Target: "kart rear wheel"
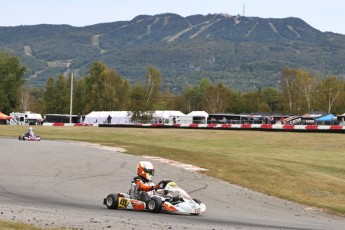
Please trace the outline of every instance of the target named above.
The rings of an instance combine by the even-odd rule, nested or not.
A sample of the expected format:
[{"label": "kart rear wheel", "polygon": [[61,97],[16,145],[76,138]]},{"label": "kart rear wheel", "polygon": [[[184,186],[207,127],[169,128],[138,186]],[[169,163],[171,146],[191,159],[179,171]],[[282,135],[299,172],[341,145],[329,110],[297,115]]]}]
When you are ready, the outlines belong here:
[{"label": "kart rear wheel", "polygon": [[157,213],[161,212],[162,208],[162,200],[158,197],[154,197],[156,196],[152,197],[151,198],[148,202],[147,205],[148,210],[153,213]]},{"label": "kart rear wheel", "polygon": [[118,202],[119,198],[117,194],[109,194],[105,200],[105,206],[106,204],[107,208],[112,209],[118,209]]}]

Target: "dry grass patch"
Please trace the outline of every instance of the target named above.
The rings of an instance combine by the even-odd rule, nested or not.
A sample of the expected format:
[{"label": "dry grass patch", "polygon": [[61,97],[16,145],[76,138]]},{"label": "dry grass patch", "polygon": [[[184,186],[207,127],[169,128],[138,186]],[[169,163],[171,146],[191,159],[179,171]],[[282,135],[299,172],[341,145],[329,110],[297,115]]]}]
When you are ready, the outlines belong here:
[{"label": "dry grass patch", "polygon": [[47,227],[40,227],[29,224],[22,223],[13,221],[1,221],[0,219],[0,229],[3,230],[24,230],[22,229],[29,230],[76,230],[76,228],[65,228],[57,227],[59,228]]}]

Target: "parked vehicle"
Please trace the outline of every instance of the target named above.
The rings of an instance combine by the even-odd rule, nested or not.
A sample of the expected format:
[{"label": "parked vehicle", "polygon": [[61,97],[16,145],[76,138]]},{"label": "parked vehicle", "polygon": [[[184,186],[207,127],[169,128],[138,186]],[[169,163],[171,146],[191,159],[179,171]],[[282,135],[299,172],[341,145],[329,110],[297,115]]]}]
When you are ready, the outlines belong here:
[{"label": "parked vehicle", "polygon": [[43,119],[41,115],[42,114],[35,113],[28,111],[24,112],[14,112],[10,113],[11,119],[9,124],[12,125],[39,125],[40,123]]}]

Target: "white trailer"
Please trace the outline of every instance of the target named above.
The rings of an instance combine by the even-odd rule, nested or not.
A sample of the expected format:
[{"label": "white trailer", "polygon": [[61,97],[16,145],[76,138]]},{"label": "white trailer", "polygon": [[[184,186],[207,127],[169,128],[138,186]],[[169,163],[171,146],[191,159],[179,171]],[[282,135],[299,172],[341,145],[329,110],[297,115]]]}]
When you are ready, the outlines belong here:
[{"label": "white trailer", "polygon": [[43,119],[41,115],[42,114],[35,113],[29,112],[31,111],[27,111],[25,112],[14,112],[10,113],[11,119],[9,122],[10,125],[39,125],[40,121],[41,123]]}]

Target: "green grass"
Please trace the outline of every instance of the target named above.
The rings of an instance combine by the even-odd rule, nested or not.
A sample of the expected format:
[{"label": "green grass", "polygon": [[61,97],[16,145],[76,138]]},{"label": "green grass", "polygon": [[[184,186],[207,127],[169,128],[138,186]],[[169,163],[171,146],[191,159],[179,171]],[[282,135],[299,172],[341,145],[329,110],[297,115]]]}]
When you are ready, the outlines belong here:
[{"label": "green grass", "polygon": [[[205,168],[210,169],[205,174],[261,192],[326,210],[341,215],[345,215],[345,143],[343,134],[280,132],[268,132],[229,130],[164,129],[134,128],[67,127],[35,127],[35,131],[44,139],[61,139],[99,143],[105,145],[126,148],[129,154],[158,156],[193,164]],[[28,127],[9,126],[0,126],[0,135],[16,137]]]}]

